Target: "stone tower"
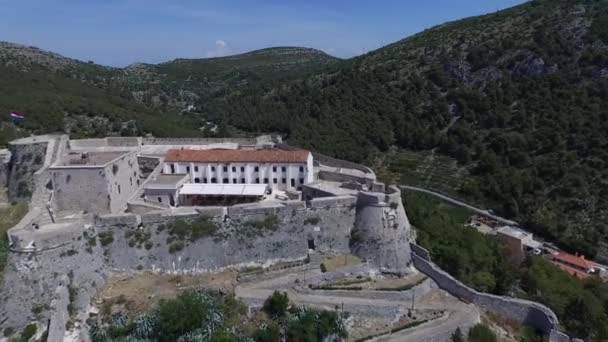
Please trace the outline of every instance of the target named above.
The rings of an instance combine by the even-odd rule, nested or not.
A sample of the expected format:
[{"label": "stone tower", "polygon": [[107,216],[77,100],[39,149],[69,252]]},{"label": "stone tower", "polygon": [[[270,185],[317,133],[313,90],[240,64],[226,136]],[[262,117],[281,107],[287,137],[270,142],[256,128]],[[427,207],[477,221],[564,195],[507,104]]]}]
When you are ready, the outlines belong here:
[{"label": "stone tower", "polygon": [[394,186],[390,186],[387,193],[375,192],[362,192],[358,193],[356,220],[352,231],[351,246],[352,253],[369,262],[372,266],[376,267],[383,273],[402,275],[409,273],[411,262],[409,239],[410,224],[402,204],[400,190]]}]

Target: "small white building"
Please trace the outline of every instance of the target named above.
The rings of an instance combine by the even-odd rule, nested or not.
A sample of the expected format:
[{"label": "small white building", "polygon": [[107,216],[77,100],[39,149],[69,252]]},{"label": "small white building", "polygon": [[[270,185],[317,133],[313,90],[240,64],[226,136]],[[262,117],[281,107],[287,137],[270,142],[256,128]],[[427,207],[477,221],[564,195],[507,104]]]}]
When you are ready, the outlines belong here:
[{"label": "small white building", "polygon": [[187,150],[169,150],[166,156],[163,167],[163,174],[185,174],[189,175],[191,183],[212,184],[265,184],[269,188],[275,190],[300,190],[303,184],[312,183],[314,174],[312,153],[305,150],[281,150],[277,149],[263,150]]}]

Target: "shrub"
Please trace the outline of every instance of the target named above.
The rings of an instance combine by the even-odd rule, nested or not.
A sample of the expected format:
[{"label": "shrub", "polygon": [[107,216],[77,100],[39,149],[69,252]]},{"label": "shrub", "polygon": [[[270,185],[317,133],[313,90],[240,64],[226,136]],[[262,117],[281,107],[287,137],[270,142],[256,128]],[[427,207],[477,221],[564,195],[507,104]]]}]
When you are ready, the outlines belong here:
[{"label": "shrub", "polygon": [[303,223],[306,225],[316,225],[321,221],[319,217],[309,217],[311,218],[306,218]]},{"label": "shrub", "polygon": [[101,246],[105,246],[104,247],[110,244],[114,241],[113,237],[113,233],[110,231],[105,231],[107,232],[102,232],[98,234]]},{"label": "shrub", "polygon": [[263,309],[266,313],[273,317],[284,317],[287,311],[289,304],[289,299],[287,293],[285,292],[282,293],[278,291],[274,291],[274,293],[264,302]]},{"label": "shrub", "polygon": [[153,243],[151,241],[147,241],[145,244],[145,248],[146,250],[150,250],[153,246]]},{"label": "shrub", "polygon": [[327,268],[325,264],[326,263],[321,263],[320,265],[320,269],[322,273],[323,273],[327,272]]},{"label": "shrub", "polygon": [[35,324],[31,323],[32,324],[28,324],[24,329],[21,334],[21,341],[28,341],[35,335],[37,330],[37,326]]},{"label": "shrub", "polygon": [[272,321],[263,326],[256,331],[254,335],[255,340],[261,342],[270,342],[281,341],[281,328],[276,322]]},{"label": "shrub", "polygon": [[3,331],[3,333],[4,337],[8,337],[14,334],[14,328],[10,327],[6,327]]},{"label": "shrub", "polygon": [[173,254],[174,253],[180,251],[184,248],[184,243],[180,241],[176,241],[169,246],[169,253]]},{"label": "shrub", "polygon": [[212,309],[213,304],[208,297],[192,291],[188,291],[180,294],[174,299],[162,299],[159,303],[157,314],[158,316],[158,328],[159,336],[161,341],[177,341],[179,337],[187,333],[209,325],[209,314]]}]

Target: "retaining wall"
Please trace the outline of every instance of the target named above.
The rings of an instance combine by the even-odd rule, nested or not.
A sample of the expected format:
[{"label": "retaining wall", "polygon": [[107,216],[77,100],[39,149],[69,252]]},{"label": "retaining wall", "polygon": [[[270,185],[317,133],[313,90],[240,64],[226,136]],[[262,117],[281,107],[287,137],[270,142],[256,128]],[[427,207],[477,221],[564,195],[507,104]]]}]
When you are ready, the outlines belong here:
[{"label": "retaining wall", "polygon": [[540,330],[548,336],[554,330],[559,330],[559,323],[555,314],[547,307],[541,304],[525,300],[507,297],[503,297],[479,292],[467,286],[460,282],[428,260],[428,251],[419,256],[416,252],[421,251],[422,247],[417,246],[412,248],[412,258],[416,268],[434,280],[440,288],[461,299],[474,304],[484,309],[507,319],[527,324]]}]

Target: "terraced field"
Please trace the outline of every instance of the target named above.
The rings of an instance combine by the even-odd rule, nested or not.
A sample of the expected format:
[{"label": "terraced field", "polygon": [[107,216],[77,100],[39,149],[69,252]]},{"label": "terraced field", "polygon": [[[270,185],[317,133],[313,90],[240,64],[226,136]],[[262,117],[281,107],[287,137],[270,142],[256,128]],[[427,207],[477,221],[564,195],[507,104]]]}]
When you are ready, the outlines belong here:
[{"label": "terraced field", "polygon": [[418,152],[403,150],[396,150],[387,153],[379,157],[374,168],[377,173],[379,179],[394,184],[400,184],[420,187],[431,190],[437,191],[456,198],[463,198],[459,193],[459,189],[469,176],[469,172],[466,168],[459,166],[455,159],[441,155],[431,150]]}]

